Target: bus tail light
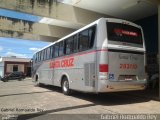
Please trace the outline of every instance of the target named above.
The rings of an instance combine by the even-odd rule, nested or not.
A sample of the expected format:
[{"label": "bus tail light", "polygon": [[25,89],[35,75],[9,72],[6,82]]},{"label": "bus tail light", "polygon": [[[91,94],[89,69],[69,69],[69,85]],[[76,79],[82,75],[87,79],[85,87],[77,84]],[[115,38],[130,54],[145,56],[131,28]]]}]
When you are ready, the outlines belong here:
[{"label": "bus tail light", "polygon": [[102,80],[107,80],[108,78],[108,65],[106,64],[100,64],[99,67],[99,76],[100,74],[99,79]]},{"label": "bus tail light", "polygon": [[108,65],[106,64],[100,64],[99,67],[99,72],[108,72]]}]

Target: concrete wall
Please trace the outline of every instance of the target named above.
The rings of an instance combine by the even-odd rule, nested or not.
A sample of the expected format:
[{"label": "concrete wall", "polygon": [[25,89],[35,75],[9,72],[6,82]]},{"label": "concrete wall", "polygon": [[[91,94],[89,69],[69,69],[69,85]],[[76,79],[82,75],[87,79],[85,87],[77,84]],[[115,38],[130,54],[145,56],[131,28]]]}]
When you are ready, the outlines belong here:
[{"label": "concrete wall", "polygon": [[58,0],[0,0],[0,8],[8,9],[16,11],[21,12],[32,14],[38,16],[46,17],[51,18],[58,20],[64,21],[69,23],[76,24],[81,26],[81,25],[83,26],[93,21],[99,19],[97,18],[106,17],[110,17],[110,16],[87,10],[69,5],[58,2],[56,1]]},{"label": "concrete wall", "polygon": [[48,41],[48,42],[52,41],[52,42],[58,39],[63,37],[64,36],[69,34],[74,31],[76,30],[74,29],[73,29],[62,27],[51,25],[44,24],[40,23],[36,23],[29,21],[16,19],[14,18],[4,17],[0,16],[0,36],[3,37],[10,37],[23,39],[38,40]]}]

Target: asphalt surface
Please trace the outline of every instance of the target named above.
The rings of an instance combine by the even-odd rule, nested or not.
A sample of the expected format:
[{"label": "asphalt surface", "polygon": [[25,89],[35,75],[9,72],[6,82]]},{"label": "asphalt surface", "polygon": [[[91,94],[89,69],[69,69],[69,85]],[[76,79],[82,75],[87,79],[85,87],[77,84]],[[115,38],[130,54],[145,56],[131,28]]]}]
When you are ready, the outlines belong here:
[{"label": "asphalt surface", "polygon": [[[160,102],[148,98],[138,97],[129,93],[117,93],[95,94],[91,94],[75,92],[70,96],[63,95],[60,88],[51,86],[34,87],[33,83],[31,79],[26,79],[23,81],[19,81],[15,80],[7,82],[0,82],[0,109],[1,119],[10,118],[17,118],[17,114],[19,116],[18,119],[21,120],[25,119],[30,120],[53,119],[53,118],[58,120],[62,119],[66,120],[67,118],[70,120],[75,119],[80,120],[84,117],[87,119],[103,119],[105,114],[109,115],[112,114],[116,115],[123,114],[160,114]],[[138,95],[138,90],[137,93]]]}]

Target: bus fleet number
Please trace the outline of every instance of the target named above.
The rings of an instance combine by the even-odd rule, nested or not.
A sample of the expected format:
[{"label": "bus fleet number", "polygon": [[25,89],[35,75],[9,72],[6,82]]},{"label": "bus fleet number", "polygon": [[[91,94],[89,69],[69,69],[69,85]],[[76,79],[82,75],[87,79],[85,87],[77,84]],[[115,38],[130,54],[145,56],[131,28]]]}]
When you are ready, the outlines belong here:
[{"label": "bus fleet number", "polygon": [[137,64],[120,64],[120,69],[137,69],[138,65],[137,67]]}]

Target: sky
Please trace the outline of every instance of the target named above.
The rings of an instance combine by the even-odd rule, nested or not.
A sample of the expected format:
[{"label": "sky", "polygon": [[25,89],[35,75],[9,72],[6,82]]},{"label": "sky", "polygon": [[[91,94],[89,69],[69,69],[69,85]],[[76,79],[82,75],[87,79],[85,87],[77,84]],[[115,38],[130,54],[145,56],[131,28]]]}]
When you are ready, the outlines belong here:
[{"label": "sky", "polygon": [[10,38],[1,38],[0,36],[0,55],[1,57],[10,56],[16,56],[22,58],[32,58],[34,53],[38,50],[49,44],[48,42],[36,41],[23,40]]},{"label": "sky", "polygon": [[[45,42],[36,40],[32,41],[30,40],[26,40],[11,38],[6,38],[0,37],[0,56],[3,57],[16,56],[22,58],[32,58],[34,53],[38,50],[48,45],[49,44],[50,44],[49,42]],[[40,21],[42,19],[41,17],[27,14],[16,12],[8,10],[0,9],[0,16],[2,16],[14,18],[25,20],[36,22]]]}]

